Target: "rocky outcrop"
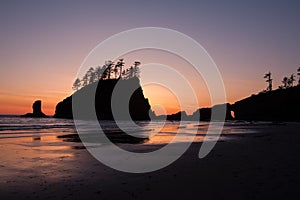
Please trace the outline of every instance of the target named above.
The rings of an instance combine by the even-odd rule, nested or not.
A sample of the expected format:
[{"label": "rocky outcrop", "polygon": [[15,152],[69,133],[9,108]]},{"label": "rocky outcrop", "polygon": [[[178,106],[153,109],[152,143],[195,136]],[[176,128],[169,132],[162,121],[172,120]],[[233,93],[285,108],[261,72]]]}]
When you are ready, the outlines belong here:
[{"label": "rocky outcrop", "polygon": [[168,115],[166,117],[167,120],[177,120],[175,121],[179,120],[177,121],[182,120],[188,120],[188,116],[185,111],[182,111],[174,114]]},{"label": "rocky outcrop", "polygon": [[[211,121],[212,109],[215,113],[214,120],[224,120],[224,118],[225,116],[225,120],[230,120],[232,119],[231,112],[231,106],[228,102],[227,104],[224,104],[216,105],[211,108],[201,108],[195,111],[190,118],[192,119],[190,120]],[[218,114],[224,110],[225,109],[226,111],[226,113],[224,117],[220,114]]]},{"label": "rocky outcrop", "polygon": [[24,115],[21,115],[21,117],[37,117],[35,118],[48,117],[42,112],[41,107],[41,100],[38,100],[34,102],[32,106],[33,112],[34,113],[28,113]]},{"label": "rocky outcrop", "polygon": [[[138,78],[132,78],[127,80],[116,79],[102,80],[86,86],[65,99],[57,104],[55,113],[54,117],[61,118],[73,118],[72,107],[73,106],[77,109],[80,114],[80,118],[85,119],[91,118],[91,112],[97,111],[95,112],[99,120],[115,120],[115,116],[113,116],[112,111],[112,95],[117,83],[119,88],[118,91],[118,99],[114,102],[114,107],[117,111],[117,118],[121,120],[130,120],[126,114],[129,109],[130,117],[134,120],[150,120],[149,113],[152,113],[151,108],[147,98],[145,98]],[[93,103],[92,99],[86,98],[91,96],[95,98],[95,110],[87,110],[86,107],[92,103]],[[129,101],[129,105],[124,102],[127,96],[131,96]],[[72,98],[76,98],[76,101],[72,102]]]},{"label": "rocky outcrop", "polygon": [[73,118],[72,109],[72,96],[68,96],[70,97],[65,98],[63,101],[59,102],[56,106],[55,114],[54,117],[57,118],[64,118],[71,119]]},{"label": "rocky outcrop", "polygon": [[300,121],[300,86],[284,89],[279,89],[269,92],[262,93],[255,95],[249,97],[237,102],[232,105],[231,109],[234,111],[235,119],[240,120],[248,120],[271,121]]}]

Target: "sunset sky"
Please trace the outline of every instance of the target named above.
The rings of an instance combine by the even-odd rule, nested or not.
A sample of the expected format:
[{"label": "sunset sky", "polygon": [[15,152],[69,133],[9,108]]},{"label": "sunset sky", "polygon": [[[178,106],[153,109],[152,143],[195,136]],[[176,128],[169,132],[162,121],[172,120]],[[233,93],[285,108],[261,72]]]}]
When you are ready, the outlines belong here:
[{"label": "sunset sky", "polygon": [[[56,1],[33,1],[29,0],[21,1],[8,0],[0,2],[0,114],[23,114],[31,111],[31,106],[34,101],[40,98],[43,102],[43,111],[50,116],[54,114],[56,104],[72,93],[72,84],[84,59],[91,50],[102,41],[114,34],[130,29],[140,27],[162,27],[177,30],[193,38],[205,48],[218,66],[224,80],[228,102],[232,103],[236,101],[266,88],[267,86],[263,79],[264,72],[272,71],[275,89],[281,84],[282,76],[289,76],[296,71],[300,64],[300,1],[225,1],[163,1],[78,1],[74,0]],[[145,94],[153,104],[160,102],[150,90],[145,87]],[[210,106],[209,99],[200,92],[201,106]],[[168,112],[175,112],[177,108],[175,104],[175,108],[170,108]],[[172,107],[169,102],[164,102],[167,106]],[[138,58],[142,63],[147,61]],[[200,90],[199,86],[194,86]]]}]

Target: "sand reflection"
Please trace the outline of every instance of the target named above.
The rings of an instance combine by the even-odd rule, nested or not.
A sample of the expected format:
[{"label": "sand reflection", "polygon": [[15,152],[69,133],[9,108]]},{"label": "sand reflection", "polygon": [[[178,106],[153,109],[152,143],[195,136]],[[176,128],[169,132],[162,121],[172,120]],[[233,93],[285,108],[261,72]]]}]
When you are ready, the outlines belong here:
[{"label": "sand reflection", "polygon": [[[2,135],[0,142],[0,158],[1,156],[0,165],[1,175],[2,179],[8,181],[14,177],[21,175],[25,177],[32,178],[36,176],[42,177],[45,176],[48,180],[59,178],[67,174],[60,170],[75,168],[74,167],[74,161],[76,161],[76,152],[83,149],[81,143],[65,142],[56,136],[66,134],[65,132],[57,133],[45,133],[37,132],[30,134],[24,134],[20,137],[16,134]],[[57,172],[61,171],[61,173]]]}]

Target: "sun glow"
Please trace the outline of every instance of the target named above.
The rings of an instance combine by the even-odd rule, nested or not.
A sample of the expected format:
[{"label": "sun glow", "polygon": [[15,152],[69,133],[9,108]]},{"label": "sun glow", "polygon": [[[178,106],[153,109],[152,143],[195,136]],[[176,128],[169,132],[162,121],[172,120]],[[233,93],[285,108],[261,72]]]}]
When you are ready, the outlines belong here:
[{"label": "sun glow", "polygon": [[148,98],[150,104],[152,108],[156,115],[172,114],[178,112],[182,109],[181,108],[180,104],[175,94],[174,94],[169,90],[167,88],[160,85],[150,84],[152,85],[146,85],[143,89],[145,97]]}]

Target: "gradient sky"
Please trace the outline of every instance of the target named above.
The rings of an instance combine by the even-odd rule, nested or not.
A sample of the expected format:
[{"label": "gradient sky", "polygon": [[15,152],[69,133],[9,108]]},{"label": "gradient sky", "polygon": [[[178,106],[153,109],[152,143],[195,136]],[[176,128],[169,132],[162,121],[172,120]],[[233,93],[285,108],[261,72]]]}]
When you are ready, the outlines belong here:
[{"label": "gradient sky", "polygon": [[[262,78],[265,72],[271,71],[273,75],[275,88],[280,84],[283,76],[288,76],[295,72],[300,64],[300,1],[225,1],[157,1],[77,1],[73,0],[57,1],[33,1],[29,0],[23,1],[6,0],[0,2],[0,114],[22,114],[31,111],[31,106],[34,100],[39,99],[43,100],[43,111],[50,115],[54,114],[56,103],[72,93],[72,85],[82,61],[96,45],[111,35],[133,28],[150,26],[170,28],[186,34],[193,38],[203,46],[215,61],[223,77],[227,94],[228,102],[233,102],[260,91],[268,87]],[[203,102],[202,106],[208,106],[210,102]]]}]

